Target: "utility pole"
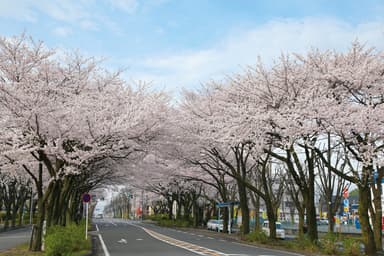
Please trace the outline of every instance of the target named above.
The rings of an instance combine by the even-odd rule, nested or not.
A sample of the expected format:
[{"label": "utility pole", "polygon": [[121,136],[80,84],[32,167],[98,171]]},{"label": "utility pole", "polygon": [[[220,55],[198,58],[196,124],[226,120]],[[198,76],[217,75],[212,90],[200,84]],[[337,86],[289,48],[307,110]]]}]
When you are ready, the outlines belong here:
[{"label": "utility pole", "polygon": [[33,213],[32,215],[33,201],[33,190],[31,186],[30,193],[30,208],[29,212],[30,216],[28,217],[30,217],[29,221],[30,225],[32,225]]},{"label": "utility pole", "polygon": [[143,220],[144,208],[144,191],[142,188],[141,195],[141,222]]},{"label": "utility pole", "polygon": [[133,194],[133,209],[134,207],[133,219],[136,220],[136,196],[137,195]]},{"label": "utility pole", "polygon": [[127,197],[127,219],[129,219],[130,209],[130,203],[129,202],[131,194],[128,192]]}]

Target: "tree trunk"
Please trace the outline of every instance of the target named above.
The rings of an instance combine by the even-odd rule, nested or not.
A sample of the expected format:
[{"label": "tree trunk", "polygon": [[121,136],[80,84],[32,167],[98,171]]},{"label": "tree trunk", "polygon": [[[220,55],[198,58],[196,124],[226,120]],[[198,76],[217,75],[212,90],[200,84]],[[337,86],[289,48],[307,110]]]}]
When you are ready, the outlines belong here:
[{"label": "tree trunk", "polygon": [[376,249],[378,251],[382,251],[383,247],[382,246],[382,216],[383,218],[382,211],[382,205],[381,200],[382,190],[382,186],[381,182],[383,177],[383,172],[381,171],[378,176],[374,181],[372,186],[373,198],[373,202],[374,206],[371,210],[371,216],[373,216],[373,230],[375,239]]},{"label": "tree trunk", "polygon": [[310,240],[310,241],[314,242],[318,240],[317,222],[316,217],[315,194],[315,167],[314,160],[315,152],[306,146],[305,148],[307,164],[308,168],[308,182],[307,186],[308,190],[307,191],[308,193],[304,196],[307,216],[308,232],[308,236]]},{"label": "tree trunk", "polygon": [[249,210],[247,196],[247,192],[246,188],[243,183],[239,180],[237,180],[238,186],[238,190],[240,201],[240,205],[242,216],[242,230],[243,234],[247,234],[250,232],[249,219]]},{"label": "tree trunk", "polygon": [[182,203],[179,201],[177,201],[177,205],[176,218],[177,220],[181,219],[181,215]]},{"label": "tree trunk", "polygon": [[301,237],[307,232],[307,228],[305,226],[305,212],[300,210],[298,210],[299,219],[298,228],[299,237]]},{"label": "tree trunk", "polygon": [[[379,210],[379,212],[377,212],[375,217],[373,221],[373,229],[375,241],[376,249],[378,251],[382,251],[382,221],[381,206]],[[381,205],[381,202],[380,203]]]},{"label": "tree trunk", "polygon": [[228,225],[230,216],[229,215],[228,207],[225,207],[223,210],[223,233],[228,233]]},{"label": "tree trunk", "polygon": [[35,251],[41,251],[42,245],[43,231],[43,227],[45,218],[46,208],[43,197],[41,191],[41,193],[37,193],[39,194],[38,203],[38,210],[37,223],[35,224],[34,229],[33,236],[31,241],[30,250]]},{"label": "tree trunk", "polygon": [[269,201],[265,201],[266,208],[269,225],[269,230],[270,232],[269,237],[272,239],[276,239],[276,227],[277,213],[277,209],[274,209],[272,203]]},{"label": "tree trunk", "polygon": [[370,193],[371,193],[370,189],[368,185],[364,185],[366,186],[359,186],[359,216],[361,227],[362,235],[362,239],[365,246],[365,253],[370,256],[372,255],[376,255],[376,247],[373,230],[372,229],[370,223],[370,219],[368,214],[369,210],[369,206],[371,202],[371,197]]},{"label": "tree trunk", "polygon": [[43,187],[43,166],[41,162],[40,161],[38,168],[39,173],[38,177],[35,181],[35,182],[38,198],[37,204],[38,208],[38,213],[36,223],[34,227],[34,231],[31,239],[30,250],[33,251],[41,251],[42,249],[43,228],[45,219],[46,217],[46,197],[48,192],[49,194],[49,191],[51,184],[49,185],[47,189],[46,194],[44,194]]},{"label": "tree trunk", "polygon": [[16,199],[13,203],[11,218],[11,227],[14,228],[16,227],[16,223],[18,215],[19,210],[19,206],[17,201]]},{"label": "tree trunk", "polygon": [[49,227],[53,225],[58,225],[59,223],[60,216],[62,213],[61,196],[61,192],[62,182],[60,181],[54,181],[52,185],[53,187],[48,197],[48,199],[46,203],[47,207],[49,210],[47,213],[47,227]]},{"label": "tree trunk", "polygon": [[20,196],[18,202],[19,206],[19,213],[18,226],[22,226],[23,224],[24,210],[26,201],[28,196],[29,190],[29,189],[25,184],[25,186],[23,185],[20,190]]},{"label": "tree trunk", "polygon": [[255,208],[255,230],[259,231],[260,229],[261,231],[260,218],[260,213],[259,215],[260,209],[260,196],[256,195],[255,196],[255,206],[254,204]]},{"label": "tree trunk", "polygon": [[6,230],[9,228],[10,221],[11,217],[11,210],[9,206],[8,208],[6,204],[6,209],[5,220],[3,229]]},{"label": "tree trunk", "polygon": [[316,215],[316,210],[315,205],[313,200],[310,200],[306,201],[307,218],[308,230],[308,235],[309,239],[313,242],[317,240],[318,238],[317,226]]},{"label": "tree trunk", "polygon": [[173,208],[172,210],[173,206],[173,200],[171,200],[167,199],[168,209],[168,219],[171,220],[172,220],[173,215],[172,212]]}]

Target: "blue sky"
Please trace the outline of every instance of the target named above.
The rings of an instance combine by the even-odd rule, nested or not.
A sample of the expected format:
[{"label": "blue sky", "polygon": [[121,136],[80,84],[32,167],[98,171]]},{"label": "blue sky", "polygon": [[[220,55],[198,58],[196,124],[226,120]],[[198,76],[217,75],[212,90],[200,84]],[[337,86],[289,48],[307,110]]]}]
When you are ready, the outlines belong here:
[{"label": "blue sky", "polygon": [[78,49],[87,55],[107,58],[105,65],[112,69],[121,67],[126,69],[124,76],[127,80],[144,80],[152,83],[157,87],[177,94],[183,88],[194,88],[211,79],[224,79],[226,75],[241,71],[245,67],[256,63],[259,55],[265,63],[269,63],[281,53],[296,52],[303,53],[311,47],[326,49],[346,50],[355,39],[384,51],[384,0],[378,0],[311,0],[142,0],[0,0],[0,31],[2,36],[12,36],[24,32],[36,39],[44,41],[48,46],[64,50]]}]

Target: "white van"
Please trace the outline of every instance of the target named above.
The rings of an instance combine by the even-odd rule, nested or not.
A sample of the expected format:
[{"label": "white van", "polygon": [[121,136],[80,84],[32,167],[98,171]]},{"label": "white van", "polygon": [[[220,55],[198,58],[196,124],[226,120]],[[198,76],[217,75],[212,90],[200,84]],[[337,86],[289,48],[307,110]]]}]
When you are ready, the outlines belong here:
[{"label": "white van", "polygon": [[[277,222],[275,223],[276,227],[276,237],[281,239],[285,239],[285,231],[282,227],[282,224],[279,222]],[[270,235],[269,221],[264,221],[262,227],[263,232],[265,232],[267,236],[271,236]]]}]

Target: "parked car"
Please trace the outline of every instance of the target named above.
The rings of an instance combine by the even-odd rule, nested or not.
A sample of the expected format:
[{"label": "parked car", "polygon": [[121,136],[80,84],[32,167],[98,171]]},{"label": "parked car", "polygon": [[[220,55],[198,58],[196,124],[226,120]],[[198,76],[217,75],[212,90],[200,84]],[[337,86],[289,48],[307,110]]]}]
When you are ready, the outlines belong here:
[{"label": "parked car", "polygon": [[[224,228],[223,221],[224,220],[220,220],[219,222],[218,229],[219,232],[223,232],[223,226]],[[231,230],[231,227],[230,223],[228,223],[227,230],[228,231],[234,232],[233,227]]]},{"label": "parked car", "polygon": [[329,224],[328,219],[321,219],[317,220],[317,225],[328,225]]},{"label": "parked car", "polygon": [[[275,223],[276,227],[276,237],[281,239],[285,239],[285,231],[282,227],[282,224],[279,222],[277,222]],[[264,221],[262,227],[262,229],[266,234],[268,237],[270,234],[269,221]]]},{"label": "parked car", "polygon": [[97,214],[96,217],[95,215],[96,219],[103,219],[103,214],[99,214],[101,213]]},{"label": "parked car", "polygon": [[221,221],[222,224],[222,220],[218,221],[220,220],[214,219],[210,219],[209,221],[208,219],[207,225],[207,229],[209,230],[213,230],[218,231],[219,229],[219,225]]}]

